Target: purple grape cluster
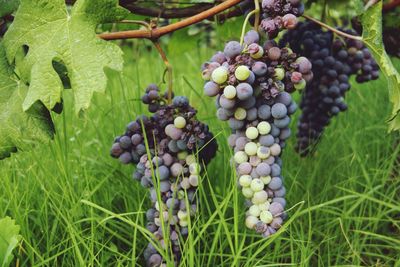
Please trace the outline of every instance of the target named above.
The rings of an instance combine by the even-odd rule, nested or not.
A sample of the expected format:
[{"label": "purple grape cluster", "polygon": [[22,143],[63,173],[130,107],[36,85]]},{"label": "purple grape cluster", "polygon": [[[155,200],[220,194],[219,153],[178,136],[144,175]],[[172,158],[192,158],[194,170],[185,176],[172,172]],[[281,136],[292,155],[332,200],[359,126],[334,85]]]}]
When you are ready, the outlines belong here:
[{"label": "purple grape cluster", "polygon": [[[201,170],[216,154],[217,144],[207,126],[196,119],[196,110],[190,106],[187,98],[182,96],[175,96],[170,106],[159,95],[160,90],[154,85],[150,85],[142,99],[150,105],[157,105],[157,109],[151,109],[154,114],[150,117],[140,116],[134,121],[128,124],[126,131],[123,135],[116,138],[111,149],[111,156],[117,158],[124,164],[137,164],[133,179],[139,181],[143,187],[149,188],[152,206],[146,213],[148,222],[147,229],[154,234],[154,238],[162,249],[170,249],[169,254],[177,265],[180,260],[181,254],[179,242],[180,238],[186,239],[188,232],[188,225],[190,220],[195,214],[197,209],[196,190],[200,182]],[[150,242],[144,252],[146,266],[166,266],[166,261]]]},{"label": "purple grape cluster", "polygon": [[[282,46],[288,44],[297,53],[310,59],[312,63],[312,70],[315,76],[312,82],[308,84],[303,94],[300,106],[302,113],[298,126],[298,131],[297,135],[298,139],[297,149],[301,155],[306,156],[313,151],[325,128],[330,122],[332,118],[348,108],[344,101],[345,94],[351,87],[349,80],[351,76],[355,76],[356,82],[361,83],[378,79],[379,75],[379,68],[368,49],[364,45],[361,41],[345,38],[335,38],[332,32],[322,30],[320,26],[312,22],[300,23],[296,29],[285,34],[281,41]],[[355,33],[350,30],[341,30],[351,34]]]},{"label": "purple grape cluster", "polygon": [[297,25],[298,21],[297,17],[301,16],[304,12],[304,4],[299,0],[262,0],[263,19],[261,22],[260,27],[267,33],[270,38],[275,38],[278,34],[280,30],[285,29],[294,29]]},{"label": "purple grape cluster", "polygon": [[[270,39],[277,37],[280,31],[284,29],[294,29],[298,22],[298,17],[304,13],[304,5],[301,0],[261,0],[260,4],[262,12],[261,13],[261,18],[260,29],[267,33]],[[255,9],[254,0],[247,0],[243,2],[242,1],[241,5],[245,11],[244,13],[247,14]]]},{"label": "purple grape cluster", "polygon": [[245,197],[248,208],[245,225],[266,237],[276,232],[281,226],[285,217],[285,190],[281,173],[282,162],[280,156],[287,140],[291,134],[289,126],[291,120],[290,116],[296,111],[297,106],[289,93],[297,89],[305,88],[307,81],[312,78],[311,63],[304,57],[299,57],[288,48],[279,48],[275,42],[270,40],[260,45],[260,37],[256,31],[250,31],[245,35],[243,47],[239,42],[231,41],[226,44],[223,52],[217,52],[202,68],[202,74],[205,81],[204,92],[208,97],[216,96],[217,116],[220,120],[229,122],[232,133],[228,141],[234,152],[233,161],[236,167],[238,182]]}]

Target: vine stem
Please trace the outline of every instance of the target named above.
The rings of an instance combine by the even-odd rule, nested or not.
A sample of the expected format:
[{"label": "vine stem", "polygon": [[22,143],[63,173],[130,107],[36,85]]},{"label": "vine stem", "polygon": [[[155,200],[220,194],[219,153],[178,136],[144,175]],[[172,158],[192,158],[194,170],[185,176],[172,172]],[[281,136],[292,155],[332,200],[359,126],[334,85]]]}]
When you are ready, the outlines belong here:
[{"label": "vine stem", "polygon": [[173,78],[173,71],[172,66],[169,62],[165,53],[160,44],[158,40],[152,40],[153,43],[161,57],[163,61],[166,66],[167,76],[168,82],[167,80],[168,85],[167,89],[168,91],[168,104],[171,104],[172,102],[172,96]]},{"label": "vine stem", "polygon": [[199,22],[215,15],[230,8],[243,1],[244,0],[226,0],[220,4],[193,16],[175,23],[162,27],[149,30],[138,30],[124,31],[111,33],[107,33],[99,34],[99,37],[105,40],[127,39],[134,38],[144,38],[152,40],[156,40],[162,36],[169,33],[191,25]]},{"label": "vine stem", "polygon": [[138,20],[123,20],[116,23],[136,24],[141,25],[143,26],[147,28],[147,29],[151,29],[150,23],[149,25],[147,22]]},{"label": "vine stem", "polygon": [[250,12],[246,17],[243,23],[241,35],[240,40],[240,45],[242,45],[244,40],[244,38],[246,27],[250,17],[257,12],[255,11],[257,10],[254,10]]},{"label": "vine stem", "polygon": [[254,29],[257,33],[258,32],[258,28],[260,23],[260,5],[259,0],[254,0],[255,8],[255,18]]},{"label": "vine stem", "polygon": [[348,34],[339,30],[335,29],[335,28],[328,25],[314,18],[307,15],[303,14],[303,17],[318,24],[327,29],[337,34],[346,38],[352,39],[354,40],[363,41],[362,37],[360,36],[359,36]]}]

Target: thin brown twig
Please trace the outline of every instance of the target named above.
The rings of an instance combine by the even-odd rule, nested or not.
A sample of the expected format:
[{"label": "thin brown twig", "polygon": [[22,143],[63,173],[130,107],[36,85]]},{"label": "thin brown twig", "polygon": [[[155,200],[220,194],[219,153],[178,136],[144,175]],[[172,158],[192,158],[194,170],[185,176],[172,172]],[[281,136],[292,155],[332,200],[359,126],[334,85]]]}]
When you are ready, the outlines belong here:
[{"label": "thin brown twig", "polygon": [[331,31],[337,34],[346,38],[352,39],[355,40],[361,41],[363,40],[361,36],[352,35],[341,31],[322,22],[314,18],[307,15],[303,14],[303,17],[314,22]]},{"label": "thin brown twig", "polygon": [[162,36],[169,33],[194,24],[211,17],[217,14],[234,6],[244,0],[227,0],[220,4],[198,14],[180,21],[163,27],[157,28],[150,30],[138,30],[124,31],[111,33],[107,33],[99,34],[99,37],[105,40],[127,39],[134,38],[146,38],[152,40],[156,40]]}]

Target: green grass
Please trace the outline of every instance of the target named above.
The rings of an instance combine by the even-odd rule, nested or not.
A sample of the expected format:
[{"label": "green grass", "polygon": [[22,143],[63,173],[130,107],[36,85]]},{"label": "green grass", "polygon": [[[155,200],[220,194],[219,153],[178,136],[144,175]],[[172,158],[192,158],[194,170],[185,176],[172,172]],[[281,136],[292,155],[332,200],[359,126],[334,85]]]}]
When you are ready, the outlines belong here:
[{"label": "green grass", "polygon": [[[396,142],[396,135],[388,135],[385,122],[390,110],[384,79],[364,85],[354,85],[347,98],[350,107],[349,111],[339,116],[327,130],[315,156],[301,159],[294,151],[295,137],[291,139],[284,153],[284,181],[287,191],[289,218],[282,230],[270,239],[264,239],[245,228],[243,198],[237,190],[235,179],[229,164],[230,152],[225,138],[229,133],[227,125],[216,120],[213,100],[202,97],[202,83],[198,66],[213,53],[212,49],[204,49],[195,41],[188,41],[179,31],[168,46],[167,53],[174,68],[176,94],[188,95],[199,112],[199,118],[209,124],[219,143],[217,158],[210,164],[198,193],[200,197],[200,212],[193,222],[190,237],[184,245],[182,266],[380,266],[400,266],[400,179],[394,173],[396,159],[399,155],[400,147]],[[148,242],[140,226],[145,226],[145,211],[150,205],[146,190],[131,179],[132,166],[123,166],[109,156],[109,149],[115,136],[123,132],[126,124],[145,110],[138,100],[143,89],[149,82],[160,82],[164,67],[158,55],[143,46],[149,42],[139,40],[131,47],[125,47],[126,65],[123,79],[112,72],[106,95],[96,95],[92,105],[85,118],[78,120],[73,113],[71,91],[65,91],[65,113],[54,116],[58,133],[54,142],[36,147],[31,151],[16,154],[0,163],[0,217],[10,215],[21,226],[22,242],[16,253],[20,266],[143,266],[142,254]],[[239,27],[220,28],[219,48],[227,36],[238,36]]]}]

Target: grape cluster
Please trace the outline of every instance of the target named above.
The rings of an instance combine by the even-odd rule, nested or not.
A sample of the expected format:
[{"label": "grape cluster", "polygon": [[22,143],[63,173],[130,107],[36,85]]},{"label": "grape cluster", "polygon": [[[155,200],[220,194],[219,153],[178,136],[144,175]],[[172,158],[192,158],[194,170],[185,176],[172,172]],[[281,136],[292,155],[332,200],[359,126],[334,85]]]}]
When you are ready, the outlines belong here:
[{"label": "grape cluster", "polygon": [[[337,115],[348,108],[344,101],[345,94],[351,87],[349,80],[352,75],[354,75],[358,84],[379,78],[379,69],[371,54],[361,41],[345,38],[335,38],[331,32],[323,31],[319,25],[311,22],[306,23],[300,23],[296,30],[290,31],[285,34],[281,41],[281,45],[289,44],[293,51],[309,58],[312,63],[312,70],[315,76],[312,82],[308,84],[303,94],[300,106],[302,113],[298,126],[298,142],[297,149],[300,154],[304,156],[312,152],[321,136],[324,129],[330,122],[332,117]],[[350,30],[341,30],[351,34],[355,34]]]},{"label": "grape cluster", "polygon": [[218,52],[206,63],[202,67],[202,75],[205,80],[204,92],[208,97],[216,96],[217,116],[221,121],[228,121],[233,134],[228,139],[229,144],[234,150],[233,160],[237,170],[238,182],[247,201],[248,209],[245,223],[247,227],[256,231],[266,237],[274,233],[280,228],[285,216],[284,210],[286,203],[284,198],[285,194],[281,172],[282,163],[280,156],[287,140],[291,134],[289,129],[290,117],[296,110],[297,106],[289,93],[297,89],[304,89],[307,81],[312,77],[311,64],[305,57],[298,57],[288,48],[279,48],[275,42],[270,40],[260,45],[260,37],[256,31],[249,31],[244,38],[245,46],[235,41],[231,41],[226,44],[223,52]]},{"label": "grape cluster", "polygon": [[[133,179],[139,181],[143,187],[149,188],[152,206],[146,213],[148,222],[147,229],[154,234],[154,238],[163,249],[171,248],[170,253],[176,264],[180,259],[180,252],[179,239],[187,237],[189,220],[193,217],[197,210],[196,189],[200,182],[202,163],[207,164],[215,155],[218,146],[207,126],[196,119],[196,110],[190,106],[186,97],[176,96],[169,106],[160,95],[160,91],[156,85],[151,85],[146,89],[146,93],[142,98],[143,102],[158,108],[150,108],[154,114],[150,117],[140,116],[134,121],[128,124],[126,131],[123,135],[116,138],[111,150],[111,156],[118,158],[123,164],[136,163],[137,167],[133,175]],[[166,262],[150,242],[144,253],[147,266],[166,266]]]},{"label": "grape cluster", "polygon": [[[297,17],[301,16],[304,12],[304,5],[301,0],[260,0],[261,12],[261,18],[260,29],[267,33],[270,39],[277,37],[278,33],[283,29],[293,29],[297,26],[298,21]],[[241,3],[244,8],[246,14],[255,9],[254,0],[247,0]]]}]

